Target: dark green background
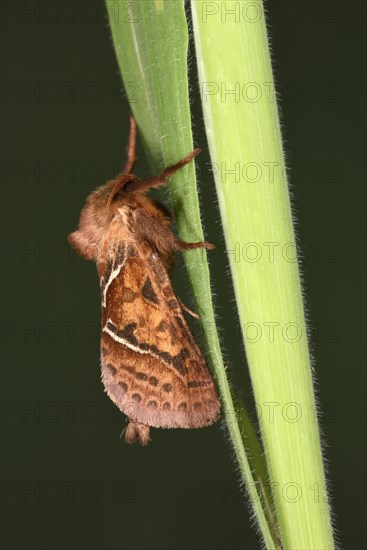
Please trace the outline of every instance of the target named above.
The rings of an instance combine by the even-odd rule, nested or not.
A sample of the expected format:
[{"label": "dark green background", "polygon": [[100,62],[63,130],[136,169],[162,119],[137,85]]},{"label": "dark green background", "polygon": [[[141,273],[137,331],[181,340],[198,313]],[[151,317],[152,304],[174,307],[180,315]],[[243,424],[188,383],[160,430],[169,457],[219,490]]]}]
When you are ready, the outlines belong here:
[{"label": "dark green background", "polygon": [[[90,190],[113,175],[122,163],[128,128],[129,107],[121,86],[103,1],[74,1],[74,16],[67,9],[68,2],[3,1],[2,6],[2,312],[2,545],[5,550],[143,549],[152,550],[229,550],[260,548],[247,509],[236,486],[237,472],[221,425],[198,431],[154,431],[152,444],[146,449],[125,446],[118,438],[125,421],[103,392],[99,377],[99,288],[94,266],[76,257],[69,249],[65,235],[75,228],[82,203]],[[363,549],[366,545],[364,530],[365,507],[364,350],[364,269],[365,127],[364,3],[359,1],[283,2],[268,4],[272,52],[279,93],[282,123],[298,231],[309,320],[312,324],[313,353],[331,491],[339,542],[347,549]],[[205,149],[198,164],[203,217],[208,237],[219,246],[211,256],[216,298],[226,354],[251,408],[251,396],[234,309],[215,196],[198,97],[196,71],[191,62],[195,143]],[[177,291],[188,299],[184,272],[175,272]],[[141,149],[138,173],[149,173]]]}]

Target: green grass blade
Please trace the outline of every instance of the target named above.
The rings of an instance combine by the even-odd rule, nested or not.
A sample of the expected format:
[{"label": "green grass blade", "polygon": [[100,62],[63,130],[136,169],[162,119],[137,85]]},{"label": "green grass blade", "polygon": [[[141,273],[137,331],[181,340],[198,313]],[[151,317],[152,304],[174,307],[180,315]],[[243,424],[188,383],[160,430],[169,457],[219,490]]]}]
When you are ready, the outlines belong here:
[{"label": "green grass blade", "polygon": [[[183,1],[147,0],[138,3],[110,0],[106,0],[115,48],[119,65],[132,110],[136,119],[152,169],[156,172],[184,157],[193,149],[188,92],[187,63],[188,33]],[[214,317],[208,265],[205,252],[197,250],[185,253],[185,262],[195,298],[210,361],[220,392],[226,424],[244,482],[266,546],[270,549],[278,548],[274,519],[269,512],[270,495],[264,496],[267,490],[261,452],[256,436],[249,428],[249,424],[245,409],[237,406],[236,414],[222,358]],[[181,238],[190,242],[203,240],[194,163],[190,164],[170,179],[170,189],[177,225]],[[252,451],[251,465],[246,455],[244,442]],[[134,11],[129,10],[129,5],[135,6]],[[251,467],[256,472],[253,478]]]},{"label": "green grass blade", "polygon": [[204,2],[193,0],[191,4],[203,108],[212,161],[220,168],[216,175],[216,186],[242,330],[256,402],[261,412],[260,425],[283,545],[288,549],[333,549],[333,541],[318,428],[315,418],[315,403],[298,265],[295,259],[295,241],[287,183],[284,177],[284,159],[263,10],[262,2]]}]

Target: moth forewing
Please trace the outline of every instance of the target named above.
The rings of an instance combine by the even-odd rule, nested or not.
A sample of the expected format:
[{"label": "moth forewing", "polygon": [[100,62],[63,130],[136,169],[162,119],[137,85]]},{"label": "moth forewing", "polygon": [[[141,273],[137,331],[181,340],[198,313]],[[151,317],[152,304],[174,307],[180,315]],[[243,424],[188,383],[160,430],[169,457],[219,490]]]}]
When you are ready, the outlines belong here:
[{"label": "moth forewing", "polygon": [[195,428],[211,424],[218,418],[219,406],[212,378],[200,350],[190,332],[166,271],[158,255],[149,243],[143,241],[136,246],[134,241],[116,248],[119,252],[120,262],[108,261],[105,265],[110,267],[107,276],[102,278],[102,307],[104,298],[106,303],[102,310],[102,378],[109,396],[132,421],[159,428]]}]

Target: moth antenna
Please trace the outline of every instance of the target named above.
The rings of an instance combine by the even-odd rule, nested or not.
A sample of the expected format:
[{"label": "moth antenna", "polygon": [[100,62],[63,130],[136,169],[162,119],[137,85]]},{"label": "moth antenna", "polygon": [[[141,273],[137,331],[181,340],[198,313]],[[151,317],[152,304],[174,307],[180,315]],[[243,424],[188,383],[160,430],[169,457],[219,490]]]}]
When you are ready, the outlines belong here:
[{"label": "moth antenna", "polygon": [[168,178],[191,161],[202,151],[198,148],[194,150],[181,160],[175,164],[167,168],[158,176],[153,177],[146,180],[139,180],[129,185],[126,191],[130,193],[134,193],[136,192],[143,193],[147,191],[152,188],[157,188],[167,184]]},{"label": "moth antenna", "polygon": [[194,149],[194,150],[181,160],[175,164],[169,167],[167,167],[159,177],[166,178],[170,177],[172,175],[181,168],[187,164],[197,156],[201,151],[202,150],[199,148]]},{"label": "moth antenna", "polygon": [[136,181],[136,176],[132,175],[131,172],[137,159],[135,155],[136,149],[136,123],[134,117],[130,115],[130,127],[129,140],[127,148],[127,160],[122,170],[115,179],[116,183],[112,191],[109,196],[107,203],[107,207],[109,207],[113,199],[116,194],[127,182],[132,181]]},{"label": "moth antenna", "polygon": [[127,149],[127,161],[122,171],[123,174],[130,173],[137,159],[135,155],[136,147],[136,124],[135,120],[132,115],[130,118],[130,126],[129,141]]},{"label": "moth antenna", "polygon": [[126,173],[128,174],[121,173],[115,180],[115,184],[108,198],[106,207],[108,208],[111,205],[112,201],[119,190],[123,188],[127,183],[131,181],[132,182],[140,181],[140,179],[136,176],[132,174]]}]

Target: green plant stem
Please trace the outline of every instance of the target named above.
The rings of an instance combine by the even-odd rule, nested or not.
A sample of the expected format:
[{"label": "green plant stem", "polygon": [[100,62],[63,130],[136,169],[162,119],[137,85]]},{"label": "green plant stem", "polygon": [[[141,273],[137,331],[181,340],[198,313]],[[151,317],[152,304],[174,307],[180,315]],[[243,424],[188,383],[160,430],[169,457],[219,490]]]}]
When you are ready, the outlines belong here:
[{"label": "green plant stem", "polygon": [[217,192],[241,325],[259,417],[261,431],[282,541],[284,548],[302,550],[333,548],[333,542],[317,420],[315,416],[315,403],[298,265],[295,256],[295,242],[282,146],[262,1],[250,2],[252,8],[235,15],[239,2],[204,2],[192,0],[193,24],[204,115],[212,162],[218,169],[215,177]]}]

